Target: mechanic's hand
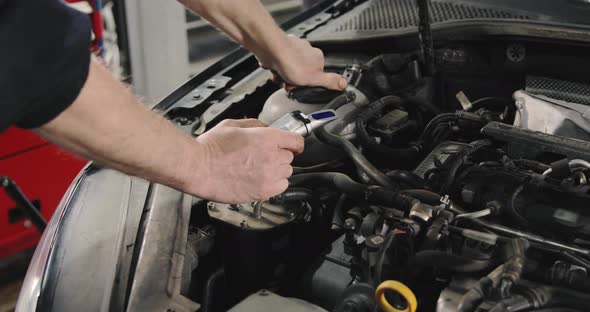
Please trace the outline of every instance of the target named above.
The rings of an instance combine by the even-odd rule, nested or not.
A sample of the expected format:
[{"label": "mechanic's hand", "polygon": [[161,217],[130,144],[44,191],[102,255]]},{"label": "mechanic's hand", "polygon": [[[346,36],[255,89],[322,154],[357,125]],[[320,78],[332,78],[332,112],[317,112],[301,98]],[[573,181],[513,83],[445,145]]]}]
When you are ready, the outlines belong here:
[{"label": "mechanic's hand", "polygon": [[287,48],[282,51],[277,55],[265,57],[258,57],[261,67],[271,70],[275,76],[274,80],[284,82],[287,89],[297,86],[317,86],[335,90],[341,90],[345,89],[348,83],[344,77],[335,73],[328,73],[324,72],[324,57],[323,52],[319,49],[312,47],[310,42],[288,34],[286,42]]},{"label": "mechanic's hand", "polygon": [[203,169],[206,173],[203,182],[197,182],[200,188],[204,188],[204,192],[199,192],[201,196],[207,199],[225,203],[235,204],[267,199],[286,190],[288,186],[287,178],[291,176],[293,169],[291,165],[295,153],[302,153],[304,146],[304,140],[300,135],[273,128],[267,128],[265,124],[255,119],[247,119],[243,120],[225,120],[196,139],[205,152],[205,156]]}]

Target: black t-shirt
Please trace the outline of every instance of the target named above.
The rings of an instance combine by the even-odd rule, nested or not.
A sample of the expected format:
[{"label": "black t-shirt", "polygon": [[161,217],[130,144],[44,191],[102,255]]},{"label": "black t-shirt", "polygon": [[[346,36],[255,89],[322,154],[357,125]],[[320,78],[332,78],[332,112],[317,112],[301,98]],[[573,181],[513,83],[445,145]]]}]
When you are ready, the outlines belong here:
[{"label": "black t-shirt", "polygon": [[36,128],[54,119],[75,100],[87,78],[90,60],[90,51],[91,29],[89,17],[69,7],[59,0],[0,0],[0,132],[14,124],[23,128]]}]

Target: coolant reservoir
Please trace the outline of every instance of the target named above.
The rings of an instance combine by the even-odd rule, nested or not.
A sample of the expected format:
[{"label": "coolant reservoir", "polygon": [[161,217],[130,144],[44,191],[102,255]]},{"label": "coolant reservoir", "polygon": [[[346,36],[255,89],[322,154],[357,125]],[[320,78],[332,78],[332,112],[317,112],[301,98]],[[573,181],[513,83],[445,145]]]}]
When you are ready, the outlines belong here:
[{"label": "coolant reservoir", "polygon": [[271,124],[286,114],[298,110],[305,114],[309,114],[323,108],[326,105],[322,103],[302,103],[289,97],[288,92],[284,89],[280,89],[270,96],[265,103],[263,108],[258,117],[258,119],[267,124]]},{"label": "coolant reservoir", "polygon": [[[298,110],[305,114],[310,114],[316,111],[323,109],[330,100],[325,97],[318,96],[318,103],[303,103],[290,97],[287,91],[280,89],[273,94],[267,99],[258,119],[267,124],[271,124],[288,113]],[[326,130],[332,133],[337,134],[352,139],[354,136],[354,122],[356,117],[360,111],[369,104],[368,98],[359,90],[349,85],[345,91],[355,93],[353,102],[344,105],[336,109],[339,119],[326,125]],[[313,135],[306,138],[305,145],[305,153],[296,156],[293,165],[298,166],[308,166],[336,159],[343,154],[339,149],[323,144]],[[309,98],[315,98],[315,96],[307,97]]]}]

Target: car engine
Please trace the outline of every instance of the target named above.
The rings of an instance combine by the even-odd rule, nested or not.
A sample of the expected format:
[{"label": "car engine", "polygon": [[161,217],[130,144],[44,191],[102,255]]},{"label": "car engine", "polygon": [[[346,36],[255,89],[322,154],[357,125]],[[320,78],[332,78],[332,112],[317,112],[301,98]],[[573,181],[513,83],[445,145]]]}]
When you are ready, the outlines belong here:
[{"label": "car engine", "polygon": [[[183,283],[183,294],[201,304],[201,311],[418,311],[586,311],[590,302],[590,209],[590,141],[590,83],[587,76],[587,47],[535,41],[499,39],[491,41],[454,41],[428,49],[400,49],[393,52],[367,52],[365,47],[326,50],[326,70],[342,73],[350,83],[344,93],[306,86],[287,91],[269,82],[237,101],[216,119],[194,119],[204,111],[179,109],[166,112],[170,119],[198,135],[216,122],[203,125],[204,121],[246,117],[258,118],[269,125],[293,110],[306,114],[323,109],[334,109],[340,118],[316,129],[306,140],[305,153],[296,156],[288,191],[264,201],[234,205],[198,200],[193,204]],[[254,72],[246,80],[262,74]]]},{"label": "car engine", "polygon": [[[307,113],[326,108],[334,109],[341,118],[317,129],[306,140],[306,152],[296,157],[288,191],[266,201],[236,205],[199,201],[193,210],[189,244],[194,255],[192,278],[186,289],[206,311],[223,311],[242,301],[233,311],[272,310],[291,307],[296,311],[424,311],[540,311],[546,308],[561,308],[547,311],[583,311],[590,302],[590,228],[589,193],[590,153],[588,111],[590,85],[526,74],[505,85],[519,85],[510,97],[494,83],[466,79],[469,70],[482,64],[466,65],[477,55],[468,48],[441,48],[435,52],[442,82],[423,74],[419,51],[379,55],[367,61],[332,70],[342,72],[351,84],[344,93],[317,88],[297,88],[289,92],[281,89],[271,93],[257,117],[270,124],[292,110]],[[496,88],[500,94],[470,100],[467,94],[488,93]],[[451,100],[439,100],[441,86],[452,93]]]}]

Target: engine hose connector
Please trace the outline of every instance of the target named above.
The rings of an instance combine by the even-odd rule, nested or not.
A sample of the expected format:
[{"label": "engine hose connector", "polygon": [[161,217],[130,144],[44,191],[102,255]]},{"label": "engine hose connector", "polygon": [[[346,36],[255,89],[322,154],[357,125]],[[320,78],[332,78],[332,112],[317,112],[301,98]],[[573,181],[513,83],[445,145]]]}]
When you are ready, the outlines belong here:
[{"label": "engine hose connector", "polygon": [[505,263],[503,271],[501,275],[499,288],[500,296],[503,298],[507,298],[510,296],[510,292],[513,285],[520,281],[523,270],[526,260],[526,252],[530,245],[527,239],[521,238],[517,238],[509,241],[506,246],[509,257],[508,261]]}]

